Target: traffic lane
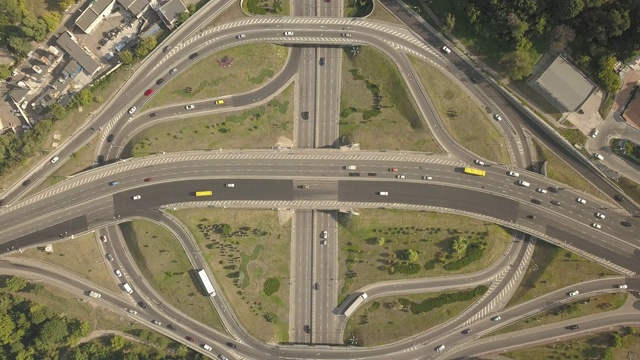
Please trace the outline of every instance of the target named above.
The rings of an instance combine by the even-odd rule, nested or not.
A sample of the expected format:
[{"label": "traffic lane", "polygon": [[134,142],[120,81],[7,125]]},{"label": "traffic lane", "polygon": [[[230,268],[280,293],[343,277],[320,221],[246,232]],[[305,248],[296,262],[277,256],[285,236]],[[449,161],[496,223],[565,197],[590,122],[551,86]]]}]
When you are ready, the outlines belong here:
[{"label": "traffic lane", "polygon": [[[517,221],[520,204],[516,201],[491,194],[469,189],[452,187],[426,183],[414,183],[397,181],[391,182],[345,181],[338,181],[339,189],[338,200],[344,202],[373,202],[396,203],[433,206],[484,214],[484,215],[512,222]],[[381,196],[379,192],[388,192],[389,196]]]},{"label": "traffic lane", "polygon": [[69,236],[85,232],[88,228],[87,219],[85,216],[78,216],[58,223],[54,223],[54,225],[39,229],[27,235],[21,236],[8,242],[2,244],[0,248],[0,254],[4,254],[23,248],[59,241]]}]

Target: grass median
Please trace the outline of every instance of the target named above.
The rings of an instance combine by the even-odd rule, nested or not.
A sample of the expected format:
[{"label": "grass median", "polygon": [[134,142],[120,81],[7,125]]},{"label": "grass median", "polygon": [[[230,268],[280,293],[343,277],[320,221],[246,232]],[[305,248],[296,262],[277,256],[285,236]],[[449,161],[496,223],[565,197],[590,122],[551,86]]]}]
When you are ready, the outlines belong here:
[{"label": "grass median", "polygon": [[503,136],[496,128],[489,117],[488,110],[484,110],[455,83],[437,69],[418,59],[409,57],[419,77],[428,96],[431,100],[440,118],[450,134],[455,141],[482,157],[503,164],[510,164],[510,160]]},{"label": "grass median", "polygon": [[[341,282],[340,301],[363,286],[381,281],[440,276],[461,273],[467,273],[484,269],[499,259],[512,239],[509,231],[496,225],[471,218],[456,215],[417,211],[365,209],[359,211],[360,215],[347,219],[340,217],[339,237],[342,245],[339,252],[340,274],[345,275]],[[482,247],[481,256],[458,269],[447,270],[451,265],[471,255],[471,249],[477,245]]]},{"label": "grass median", "polygon": [[346,55],[342,68],[342,89],[340,103],[340,135],[346,139],[342,143],[359,143],[361,149],[389,150],[407,150],[434,153],[442,152],[440,148],[433,137],[424,121],[415,108],[412,97],[397,68],[381,51],[368,47],[357,47],[358,54],[353,56],[350,48],[345,48]]},{"label": "grass median", "polygon": [[195,150],[206,150],[223,148],[232,149],[271,148],[279,144],[285,147],[292,145],[293,91],[294,84],[292,84],[266,104],[248,110],[202,116],[161,123],[146,129],[134,136],[123,152],[124,157],[130,156],[141,157],[156,153]]},{"label": "grass median", "polygon": [[257,43],[228,48],[207,56],[185,71],[180,73],[170,80],[159,90],[153,96],[143,109],[146,109],[197,100],[210,99],[228,95],[245,93],[263,86],[283,68],[288,56],[288,49],[279,45]]},{"label": "grass median", "polygon": [[226,331],[221,320],[211,302],[210,298],[202,294],[199,289],[199,279],[178,241],[171,232],[157,224],[141,220],[134,220],[120,224],[120,228],[126,240],[129,250],[139,269],[154,289],[161,295],[163,299],[176,308],[193,318],[226,334]]},{"label": "grass median", "polygon": [[262,341],[271,343],[288,341],[289,316],[289,298],[291,221],[280,224],[277,212],[264,210],[208,209],[187,209],[170,212],[185,224],[194,236],[204,257],[207,261],[231,306],[242,324],[249,332]]}]

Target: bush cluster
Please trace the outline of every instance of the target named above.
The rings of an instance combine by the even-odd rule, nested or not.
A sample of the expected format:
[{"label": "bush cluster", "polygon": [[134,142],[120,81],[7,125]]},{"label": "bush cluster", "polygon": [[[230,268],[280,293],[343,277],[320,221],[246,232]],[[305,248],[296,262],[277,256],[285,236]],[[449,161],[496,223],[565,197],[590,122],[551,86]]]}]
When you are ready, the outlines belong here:
[{"label": "bush cluster", "polygon": [[479,260],[483,255],[484,249],[482,245],[478,243],[473,243],[468,245],[466,251],[466,255],[458,260],[448,263],[444,265],[444,269],[449,271],[454,270],[458,270],[468,265],[474,261]]},{"label": "bush cluster", "polygon": [[420,303],[417,303],[404,298],[400,298],[399,301],[403,306],[408,307],[413,314],[417,314],[424,313],[451,303],[470,300],[477,296],[484,294],[488,290],[487,286],[482,285],[471,290],[453,293],[442,294],[433,298],[426,299]]}]

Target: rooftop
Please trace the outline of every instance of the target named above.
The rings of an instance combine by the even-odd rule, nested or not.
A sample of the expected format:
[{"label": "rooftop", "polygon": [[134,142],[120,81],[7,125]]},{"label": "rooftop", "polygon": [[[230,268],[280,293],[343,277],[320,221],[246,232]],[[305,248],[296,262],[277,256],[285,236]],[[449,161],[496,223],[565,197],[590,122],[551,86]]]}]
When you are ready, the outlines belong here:
[{"label": "rooftop", "polygon": [[118,0],[119,3],[125,8],[132,13],[137,16],[139,14],[146,8],[149,3],[147,0]]},{"label": "rooftop", "polygon": [[94,0],[89,5],[78,18],[75,23],[79,27],[85,32],[88,33],[91,26],[105,10],[113,4],[115,0]]},{"label": "rooftop", "polygon": [[596,86],[578,70],[562,57],[558,56],[538,78],[535,82],[564,108],[569,111],[577,111],[587,98],[596,90]]},{"label": "rooftop", "polygon": [[186,12],[187,10],[186,6],[182,2],[181,0],[169,0],[166,4],[162,5],[159,10],[163,17],[165,21],[167,21],[169,25],[173,25],[175,21],[179,18],[180,14]]},{"label": "rooftop", "polygon": [[86,52],[82,48],[72,37],[68,30],[59,35],[56,43],[61,49],[67,53],[76,61],[77,61],[88,74],[92,75],[100,69],[100,65]]}]

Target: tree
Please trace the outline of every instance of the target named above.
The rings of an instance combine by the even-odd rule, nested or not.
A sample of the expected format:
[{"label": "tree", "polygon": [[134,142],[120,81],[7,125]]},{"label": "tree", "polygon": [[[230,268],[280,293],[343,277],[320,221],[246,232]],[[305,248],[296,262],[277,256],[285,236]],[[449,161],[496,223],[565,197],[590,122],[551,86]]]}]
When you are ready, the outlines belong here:
[{"label": "tree", "polygon": [[447,13],[442,30],[442,31],[446,33],[450,33],[454,29],[455,25],[455,15],[451,14],[452,13]]},{"label": "tree", "polygon": [[461,236],[459,236],[454,239],[452,246],[453,251],[459,254],[463,253],[467,250],[468,241]]},{"label": "tree", "polygon": [[556,9],[555,13],[560,20],[568,20],[573,18],[579,14],[583,10],[585,5],[583,0],[557,0],[555,5]]},{"label": "tree", "polygon": [[550,45],[550,50],[557,53],[560,53],[565,51],[570,43],[574,40],[575,36],[575,31],[569,26],[565,24],[560,25],[556,26],[553,32],[553,39]]},{"label": "tree", "polygon": [[44,22],[46,26],[48,34],[56,30],[59,25],[60,25],[61,17],[60,13],[56,12],[46,12],[45,14],[41,15],[41,18]]},{"label": "tree", "polygon": [[5,280],[5,287],[11,292],[16,292],[20,291],[24,288],[25,288],[27,284],[27,280],[18,277],[12,276]]},{"label": "tree", "polygon": [[378,237],[376,241],[379,246],[383,246],[385,243],[385,238],[383,237]]},{"label": "tree", "polygon": [[27,54],[31,51],[31,46],[29,42],[26,38],[13,36],[9,38],[8,45],[15,55],[20,58],[26,58]]},{"label": "tree", "polygon": [[7,78],[11,75],[11,71],[9,65],[4,64],[0,64],[0,79],[4,79]]},{"label": "tree", "polygon": [[52,103],[54,104],[49,105],[47,109],[49,117],[54,121],[57,121],[62,119],[66,116],[67,112],[67,110],[61,105],[57,103]]},{"label": "tree", "polygon": [[61,11],[65,11],[67,9],[71,6],[75,4],[75,0],[59,0],[59,7]]},{"label": "tree", "polygon": [[6,313],[0,313],[0,346],[4,346],[4,345],[12,343],[14,339],[13,337],[13,333],[15,329],[15,324],[10,315]]},{"label": "tree", "polygon": [[124,347],[125,343],[125,339],[123,336],[117,335],[113,337],[112,337],[110,341],[111,345],[111,349],[114,351],[116,351]]},{"label": "tree", "polygon": [[79,106],[84,106],[90,103],[91,103],[93,97],[92,94],[91,90],[87,88],[86,88],[79,92],[73,97],[77,98],[77,101]]},{"label": "tree", "polygon": [[38,337],[36,339],[36,343],[40,346],[47,348],[52,347],[61,342],[68,335],[67,324],[63,319],[59,318],[54,318],[56,319],[51,319],[42,324]]},{"label": "tree", "polygon": [[182,24],[187,21],[190,16],[190,13],[188,12],[183,12],[181,13],[180,13],[179,17],[176,23],[176,26],[178,26]]},{"label": "tree", "polygon": [[148,36],[150,37],[141,38],[137,46],[136,45],[135,56],[139,59],[141,59],[148,55],[157,45],[157,41],[155,37],[156,36]]},{"label": "tree", "polygon": [[22,20],[22,24],[21,29],[25,35],[32,38],[37,41],[43,41],[46,37],[48,33],[47,28],[47,24],[41,19],[37,19],[31,16],[27,16]]},{"label": "tree", "polygon": [[127,50],[125,50],[121,52],[120,51],[119,56],[120,60],[123,64],[128,65],[132,63],[133,61],[133,56],[131,52]]},{"label": "tree", "polygon": [[221,224],[220,229],[223,235],[227,236],[231,234],[232,230],[231,226],[229,224],[223,223],[225,224]]},{"label": "tree", "polygon": [[410,262],[414,262],[418,260],[418,252],[412,249],[406,249],[400,254],[401,258],[405,260]]},{"label": "tree", "polygon": [[99,96],[95,96],[93,100],[94,102],[99,103],[103,102],[104,98],[103,100],[103,97],[98,95]]},{"label": "tree", "polygon": [[617,92],[621,85],[621,81],[619,76],[614,72],[614,68],[616,63],[615,57],[611,56],[605,56],[599,60],[599,67],[598,78],[601,82],[607,92],[613,93]]},{"label": "tree", "polygon": [[533,63],[526,51],[519,49],[514,51],[503,54],[500,63],[505,69],[510,79],[515,80],[519,80],[523,79],[528,76],[531,72],[533,67]]}]

